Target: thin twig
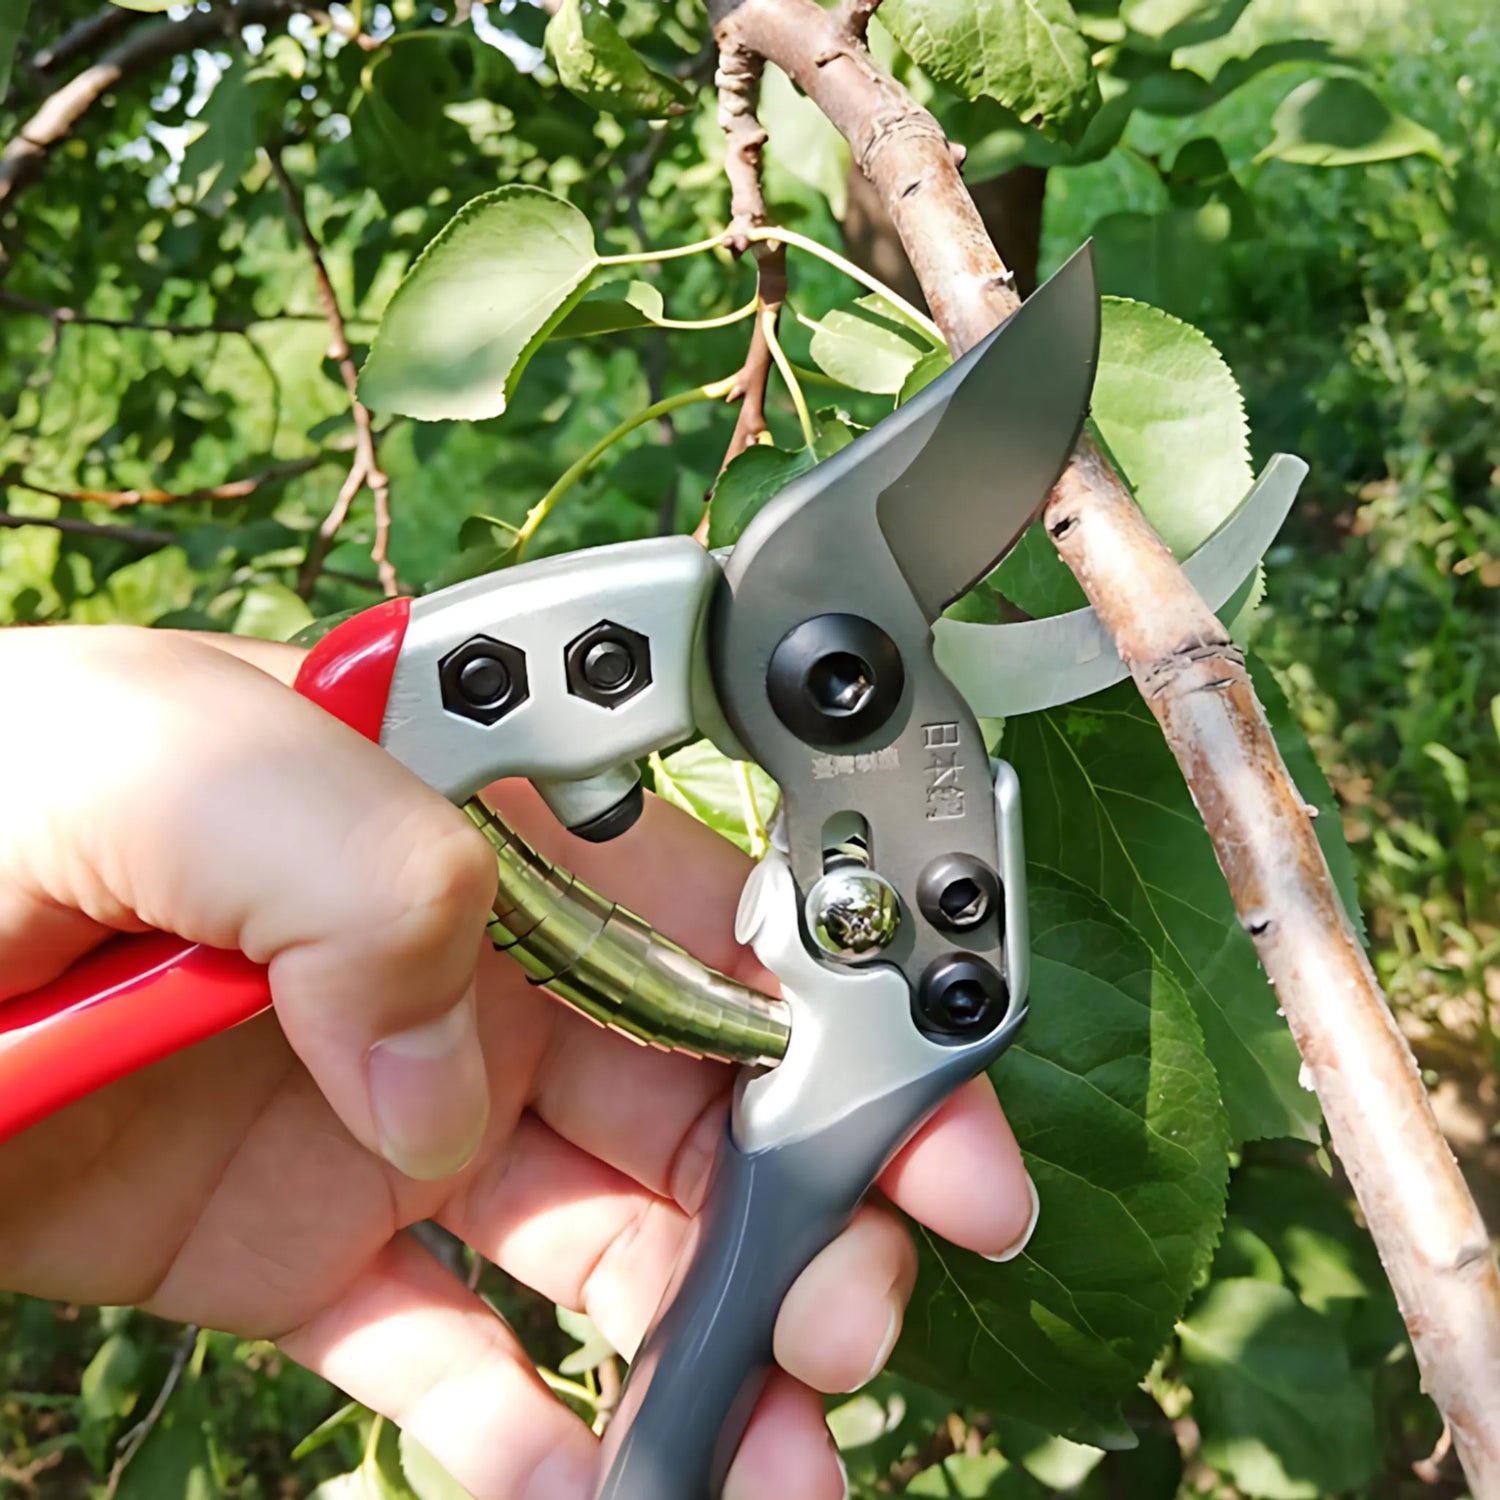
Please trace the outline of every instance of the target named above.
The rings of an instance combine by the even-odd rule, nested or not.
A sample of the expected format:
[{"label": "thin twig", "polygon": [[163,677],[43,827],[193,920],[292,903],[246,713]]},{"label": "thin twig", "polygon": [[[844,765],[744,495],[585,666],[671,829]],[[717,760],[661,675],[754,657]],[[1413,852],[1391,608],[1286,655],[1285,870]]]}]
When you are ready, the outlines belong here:
[{"label": "thin twig", "polygon": [[34,55],[29,65],[32,72],[38,74],[45,73],[95,49],[144,19],[140,13],[109,3],[98,12],[75,23],[52,43]]},{"label": "thin twig", "polygon": [[[751,235],[766,226],[767,214],[762,181],[762,153],[768,135],[757,117],[764,60],[751,49],[721,42],[715,79],[719,96],[718,122],[726,140],[725,173],[731,187],[731,217],[724,243],[737,256],[752,246]],[[757,268],[756,315],[747,352],[728,399],[740,403],[736,423],[721,463],[720,472],[768,431],[765,404],[773,354],[771,338],[788,290],[785,245],[779,241],[754,241]],[[709,516],[706,508],[694,535],[706,541]]]},{"label": "thin twig", "polygon": [[309,598],[328,554],[360,490],[368,487],[374,504],[375,534],[371,554],[387,597],[399,594],[399,581],[387,554],[391,522],[389,481],[378,461],[377,446],[370,413],[358,396],[358,374],[347,337],[345,321],[324,260],[321,247],[310,226],[302,199],[285,168],[279,147],[268,150],[272,168],[289,215],[312,262],[319,296],[330,331],[329,357],[337,363],[350,403],[350,412],[355,425],[355,455],[348,474],[308,553],[299,577],[298,591]]},{"label": "thin twig", "polygon": [[176,337],[190,337],[206,335],[248,335],[255,327],[276,322],[297,321],[323,322],[323,314],[314,312],[287,311],[240,320],[220,320],[191,323],[152,320],[147,318],[119,318],[90,314],[71,307],[50,304],[5,290],[0,290],[0,307],[46,319],[55,326],[95,327],[124,331],[140,331]]},{"label": "thin twig", "polygon": [[[1107,459],[1085,439],[1044,507],[1045,528],[1104,623],[1173,750],[1209,833],[1235,903],[1294,1036],[1400,1305],[1427,1390],[1444,1416],[1476,1500],[1500,1500],[1500,1269],[1480,1215],[1433,1115],[1416,1067],[1337,895],[1301,797],[1290,780],[1237,648],[1193,589]],[[782,67],[850,141],[855,160],[882,196],[938,325],[956,354],[970,348],[1020,305],[1011,276],[993,247],[940,127],[869,53],[848,15],[807,0],[707,0],[720,48],[744,48]]]},{"label": "thin twig", "polygon": [[200,1331],[196,1325],[188,1325],[184,1329],[167,1375],[150,1408],[143,1419],[123,1439],[106,1486],[106,1500],[112,1500],[126,1468],[141,1449],[157,1425],[178,1385],[195,1348]]},{"label": "thin twig", "polygon": [[843,17],[850,34],[862,42],[866,37],[870,21],[881,4],[881,0],[843,0]]},{"label": "thin twig", "polygon": [[[6,202],[37,176],[50,153],[67,138],[84,115],[124,79],[146,71],[159,62],[210,45],[223,39],[226,13],[217,11],[194,13],[179,21],[163,21],[129,31],[120,43],[47,97],[0,153],[0,203]],[[304,0],[243,0],[226,17],[233,26],[274,25],[311,8]]]},{"label": "thin twig", "polygon": [[40,527],[66,534],[117,541],[129,545],[152,549],[180,543],[180,534],[165,530],[103,524],[72,517],[39,517],[0,512],[0,528],[17,529]]},{"label": "thin twig", "polygon": [[62,489],[32,480],[19,471],[11,470],[0,475],[0,483],[14,485],[64,502],[101,504],[116,510],[142,505],[163,505],[243,499],[266,487],[283,483],[309,472],[329,460],[325,452],[271,466],[257,475],[187,491],[75,489]]}]

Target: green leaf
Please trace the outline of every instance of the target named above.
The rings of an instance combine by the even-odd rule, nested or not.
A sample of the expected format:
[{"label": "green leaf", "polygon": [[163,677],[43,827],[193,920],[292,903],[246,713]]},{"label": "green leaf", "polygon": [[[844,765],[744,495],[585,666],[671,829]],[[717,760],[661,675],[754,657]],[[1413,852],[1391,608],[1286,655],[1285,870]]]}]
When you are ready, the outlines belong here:
[{"label": "green leaf", "polygon": [[161,1500],[165,1495],[177,1500],[221,1500],[224,1492],[212,1444],[212,1412],[202,1376],[202,1363],[208,1335],[200,1335],[196,1351],[146,1439],[123,1471],[114,1493],[117,1500]]},{"label": "green leaf", "polygon": [[945,349],[932,349],[921,357],[908,373],[897,396],[897,405],[903,405],[945,371],[952,363],[951,353]]},{"label": "green leaf", "polygon": [[774,811],[779,795],[776,785],[757,765],[730,760],[706,740],[699,740],[665,757],[652,757],[656,793],[750,853]]},{"label": "green leaf", "polygon": [[15,50],[26,25],[31,0],[9,0],[0,14],[0,102],[3,102],[8,90]]},{"label": "green leaf", "polygon": [[358,1424],[362,1419],[371,1415],[368,1409],[359,1403],[351,1401],[346,1403],[322,1422],[297,1444],[290,1455],[293,1461],[299,1461],[331,1441],[346,1427]]},{"label": "green leaf", "polygon": [[559,1329],[581,1346],[565,1357],[558,1367],[558,1373],[567,1376],[581,1375],[596,1368],[615,1354],[614,1348],[587,1315],[559,1306],[554,1310]]},{"label": "green leaf", "polygon": [[874,393],[894,395],[900,392],[917,364],[931,348],[891,315],[887,302],[873,295],[861,298],[848,308],[832,310],[814,324],[809,353],[822,371],[848,388]]},{"label": "green leaf", "polygon": [[824,195],[835,218],[842,221],[847,207],[847,192],[851,153],[848,143],[819,107],[798,90],[785,73],[772,64],[766,64],[762,78],[759,116],[768,134],[766,154],[768,168],[779,167]]},{"label": "green leaf", "polygon": [[1196,207],[1174,207],[1158,213],[1122,212],[1104,216],[1093,229],[1101,291],[1120,297],[1135,298],[1171,312],[1189,315],[1198,311],[1220,278],[1222,250],[1232,237],[1233,215],[1228,205],[1213,199]]},{"label": "green leaf", "polygon": [[789,482],[813,466],[815,455],[807,450],[790,452],[763,445],[753,445],[727,464],[716,482],[711,500],[708,542],[710,547],[728,546],[737,540],[755,514]]},{"label": "green leaf", "polygon": [[955,1400],[926,1386],[884,1372],[862,1390],[857,1396],[828,1412],[827,1420],[855,1495],[862,1495],[889,1478],[891,1469],[900,1459],[916,1452],[929,1441],[933,1431],[955,1407]]},{"label": "green leaf", "polygon": [[247,590],[236,616],[232,629],[234,634],[276,641],[286,641],[313,623],[313,617],[305,600],[283,584],[269,582],[256,585]]},{"label": "green leaf", "polygon": [[1216,39],[1231,31],[1249,4],[1249,0],[1124,0],[1120,7],[1120,16],[1132,33],[1131,42],[1137,45],[1145,44],[1154,51],[1169,53],[1179,47],[1185,47]]},{"label": "green leaf", "polygon": [[459,1485],[426,1449],[404,1431],[400,1434],[399,1449],[402,1470],[407,1484],[417,1500],[471,1500],[470,1492]]},{"label": "green leaf", "polygon": [[1443,162],[1443,144],[1431,130],[1392,108],[1364,82],[1349,76],[1311,78],[1291,91],[1277,108],[1272,120],[1274,137],[1255,160],[1275,159],[1311,166],[1344,166],[1425,154]]},{"label": "green leaf", "polygon": [[1091,60],[1091,47],[1068,0],[887,0],[880,17],[907,53],[933,77],[969,100],[986,95],[1011,109],[1024,122],[1037,122],[1069,138],[1079,133],[1099,104],[1099,88]]},{"label": "green leaf", "polygon": [[139,1345],[125,1333],[116,1333],[105,1339],[82,1373],[80,1388],[83,1410],[94,1421],[112,1421],[128,1415],[139,1399],[142,1373],[142,1360]]},{"label": "green leaf", "polygon": [[849,413],[839,408],[819,408],[813,415],[814,440],[814,455],[820,462],[845,448],[867,429],[863,426],[853,421]]},{"label": "green leaf", "polygon": [[[1108,297],[1104,301],[1100,360],[1091,409],[1099,432],[1126,475],[1145,515],[1180,559],[1201,544],[1236,507],[1253,482],[1243,401],[1232,373],[1210,341],[1196,329],[1153,307]],[[1034,618],[1085,606],[1083,592],[1038,524],[990,578],[1003,594]]]},{"label": "green leaf", "polygon": [[637,279],[624,283],[612,282],[593,287],[572,307],[550,333],[552,339],[595,336],[657,325],[665,315],[662,293],[652,284]]},{"label": "green leaf", "polygon": [[[1086,881],[1135,927],[1178,978],[1194,1005],[1218,1079],[1236,1141],[1285,1135],[1317,1140],[1320,1116],[1315,1096],[1299,1084],[1300,1059],[1248,935],[1242,930],[1207,834],[1157,723],[1129,681],[1073,705],[1009,720],[1002,752],[1020,775],[1029,857]],[[1302,788],[1311,802],[1327,797],[1319,824],[1338,821],[1327,786]],[[1290,739],[1295,727],[1277,725]]]},{"label": "green leaf", "polygon": [[906,1496],[931,1497],[935,1500],[1042,1500],[1047,1491],[1021,1467],[1011,1464],[998,1452],[979,1454],[959,1454],[948,1457],[941,1463],[918,1474],[904,1489]]},{"label": "green leaf", "polygon": [[481,419],[500,415],[533,353],[582,294],[580,289],[597,263],[591,228],[584,215],[563,199],[531,187],[511,184],[469,202],[426,248],[394,294],[360,376],[360,398],[372,409],[425,419]]},{"label": "green leaf", "polygon": [[1201,1433],[1203,1458],[1245,1494],[1273,1500],[1306,1500],[1353,1490],[1374,1477],[1381,1463],[1371,1388],[1352,1371],[1337,1326],[1299,1302],[1288,1289],[1257,1280],[1230,1280],[1212,1284],[1180,1328],[1182,1374],[1193,1393],[1193,1415]]},{"label": "green leaf", "polygon": [[566,90],[600,111],[620,115],[659,118],[684,112],[692,95],[681,83],[651,67],[631,48],[599,0],[565,0],[546,28],[546,49]]},{"label": "green leaf", "polygon": [[1227,1133],[1217,1086],[1191,1006],[1167,965],[1094,891],[1042,866],[1031,867],[1032,973],[1029,1020],[1011,1050],[991,1071],[1038,1189],[1042,1213],[1023,1255],[1000,1266],[921,1234],[921,1267],[916,1297],[897,1356],[898,1368],[953,1394],[1096,1447],[1128,1446],[1133,1439],[1118,1409],[1155,1357],[1210,1256],[1222,1216],[1227,1170]]},{"label": "green leaf", "polygon": [[172,5],[181,3],[181,0],[112,0],[112,2],[122,8],[143,13],[160,13],[169,9]]}]

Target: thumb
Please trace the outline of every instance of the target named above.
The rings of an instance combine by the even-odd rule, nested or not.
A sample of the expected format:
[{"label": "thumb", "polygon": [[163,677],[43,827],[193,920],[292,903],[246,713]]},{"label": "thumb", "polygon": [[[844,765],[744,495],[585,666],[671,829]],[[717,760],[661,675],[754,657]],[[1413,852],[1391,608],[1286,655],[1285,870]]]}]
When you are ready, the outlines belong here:
[{"label": "thumb", "polygon": [[110,626],[0,631],[0,681],[13,722],[28,729],[0,742],[0,823],[9,833],[0,854],[0,975],[26,974],[28,986],[56,974],[109,930],[154,927],[218,947],[237,948],[269,967],[272,995],[287,1038],[352,1134],[412,1177],[440,1177],[462,1167],[483,1136],[489,1094],[475,1016],[474,972],[495,880],[493,856],[463,814],[380,750],[255,666],[191,638]]}]

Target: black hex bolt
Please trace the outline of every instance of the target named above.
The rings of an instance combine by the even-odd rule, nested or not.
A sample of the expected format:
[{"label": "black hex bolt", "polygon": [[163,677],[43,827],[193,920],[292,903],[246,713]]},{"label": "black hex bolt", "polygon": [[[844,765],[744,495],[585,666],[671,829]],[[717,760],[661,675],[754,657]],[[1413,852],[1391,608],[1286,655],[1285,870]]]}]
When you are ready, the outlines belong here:
[{"label": "black hex bolt", "polygon": [[609,620],[601,620],[565,646],[565,662],[569,693],[604,708],[614,709],[633,698],[650,685],[652,678],[649,640],[639,632]]},{"label": "black hex bolt", "polygon": [[529,691],[525,654],[517,647],[484,635],[475,635],[442,658],[439,667],[442,701],[446,711],[487,726],[493,724],[527,700]]},{"label": "black hex bolt", "polygon": [[978,858],[964,854],[940,855],[929,863],[919,878],[917,892],[919,909],[928,922],[941,931],[962,932],[981,926],[998,907],[999,883],[994,872]]},{"label": "black hex bolt", "polygon": [[983,958],[954,952],[933,960],[922,974],[913,1003],[914,1018],[922,1031],[936,1040],[970,1041],[989,1032],[1003,1017],[1009,1005],[1008,985],[998,971]]}]

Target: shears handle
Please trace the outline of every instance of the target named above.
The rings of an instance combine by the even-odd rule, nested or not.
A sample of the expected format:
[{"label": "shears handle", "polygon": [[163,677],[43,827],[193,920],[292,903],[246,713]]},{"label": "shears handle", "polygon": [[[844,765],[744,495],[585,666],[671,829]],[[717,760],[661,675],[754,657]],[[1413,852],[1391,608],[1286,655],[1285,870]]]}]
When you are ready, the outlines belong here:
[{"label": "shears handle", "polygon": [[[0,1142],[98,1088],[253,1017],[272,1003],[267,970],[238,953],[214,949],[166,934],[155,932],[114,937],[47,985],[0,1004]],[[295,684],[298,691],[370,739],[378,741],[397,658],[406,629],[411,600],[403,598],[377,604],[331,630],[305,659]]]}]

